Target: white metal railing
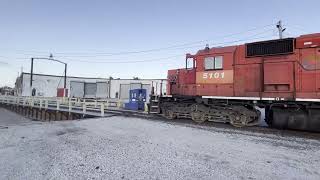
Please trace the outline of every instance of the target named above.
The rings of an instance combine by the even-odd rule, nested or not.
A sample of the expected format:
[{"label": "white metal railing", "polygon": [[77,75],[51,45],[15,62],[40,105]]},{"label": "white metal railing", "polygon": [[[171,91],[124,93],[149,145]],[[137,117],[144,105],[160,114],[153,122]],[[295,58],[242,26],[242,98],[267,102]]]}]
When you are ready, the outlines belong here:
[{"label": "white metal railing", "polygon": [[114,110],[119,109],[123,107],[123,101],[118,99],[110,99],[94,100],[82,99],[63,97],[28,97],[0,95],[0,104],[9,104],[22,106],[26,107],[33,107],[41,109],[47,109],[60,111],[77,112],[77,113],[81,112],[84,114],[93,113],[100,114],[100,116],[104,116],[106,110]]}]

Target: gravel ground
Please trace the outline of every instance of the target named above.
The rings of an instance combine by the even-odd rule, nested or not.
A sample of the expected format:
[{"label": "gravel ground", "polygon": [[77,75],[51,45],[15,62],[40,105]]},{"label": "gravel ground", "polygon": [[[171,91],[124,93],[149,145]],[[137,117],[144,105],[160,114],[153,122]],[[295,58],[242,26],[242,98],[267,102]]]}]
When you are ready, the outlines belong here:
[{"label": "gravel ground", "polygon": [[[0,127],[6,124],[7,128],[0,128],[0,179],[112,179],[320,179],[320,140],[297,137],[268,134],[231,129],[222,130],[214,127],[204,129],[159,121],[152,121],[144,119],[121,117],[114,117],[76,121],[46,122],[40,123],[24,119],[22,123],[8,123],[8,116],[20,118],[1,109],[0,114]],[[16,122],[11,117],[10,122]]]},{"label": "gravel ground", "polygon": [[0,128],[5,128],[12,125],[24,125],[33,123],[37,123],[35,122],[30,121],[30,119],[24,117],[10,111],[6,109],[0,107]]}]

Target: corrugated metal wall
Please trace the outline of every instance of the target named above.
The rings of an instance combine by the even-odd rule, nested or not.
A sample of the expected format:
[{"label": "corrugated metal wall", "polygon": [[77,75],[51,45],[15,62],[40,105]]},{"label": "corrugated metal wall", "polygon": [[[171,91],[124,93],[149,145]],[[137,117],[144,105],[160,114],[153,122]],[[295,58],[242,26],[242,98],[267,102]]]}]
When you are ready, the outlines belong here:
[{"label": "corrugated metal wall", "polygon": [[70,97],[80,98],[84,97],[84,82],[72,81],[70,83]]}]

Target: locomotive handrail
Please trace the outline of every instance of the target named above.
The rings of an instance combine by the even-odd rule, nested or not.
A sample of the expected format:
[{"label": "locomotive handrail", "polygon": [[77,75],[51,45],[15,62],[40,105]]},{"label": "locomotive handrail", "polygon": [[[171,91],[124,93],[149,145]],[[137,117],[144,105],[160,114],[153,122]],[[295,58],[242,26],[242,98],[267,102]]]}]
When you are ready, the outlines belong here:
[{"label": "locomotive handrail", "polygon": [[[315,71],[320,70],[320,68],[314,68],[310,69],[303,66],[304,65],[300,63],[300,62],[296,60],[294,61],[280,61],[283,62],[296,62],[303,70],[308,71]],[[258,64],[264,64],[262,63],[250,63],[246,64],[242,63],[243,64],[234,64],[233,66],[241,65],[245,65]],[[270,63],[279,63],[279,61],[275,62],[267,62]]]},{"label": "locomotive handrail", "polygon": [[315,71],[320,70],[320,68],[309,69],[304,67],[303,64],[302,64],[298,61],[296,61],[301,68],[302,66],[302,70],[303,69],[306,71]]},{"label": "locomotive handrail", "polygon": [[[320,70],[320,68],[309,69],[307,68],[297,60],[293,61],[280,61],[283,62],[296,62],[303,70],[308,71],[315,71]],[[277,62],[267,62],[270,63],[279,63]]]}]

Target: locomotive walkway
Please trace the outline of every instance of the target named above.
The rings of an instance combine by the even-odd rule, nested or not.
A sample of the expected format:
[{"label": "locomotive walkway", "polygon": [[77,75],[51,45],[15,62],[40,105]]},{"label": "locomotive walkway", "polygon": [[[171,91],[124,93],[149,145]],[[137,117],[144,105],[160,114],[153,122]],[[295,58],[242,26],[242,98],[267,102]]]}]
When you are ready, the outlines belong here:
[{"label": "locomotive walkway", "polygon": [[40,120],[61,120],[76,119],[88,117],[103,117],[113,115],[128,115],[142,117],[148,117],[149,115],[145,112],[141,111],[137,111],[127,110],[121,108],[124,102],[120,100],[116,99],[92,100],[83,100],[75,98],[71,98],[57,97],[53,98],[35,97],[29,97],[7,96],[0,96],[0,105],[8,109],[10,109],[26,116],[33,119]]}]

